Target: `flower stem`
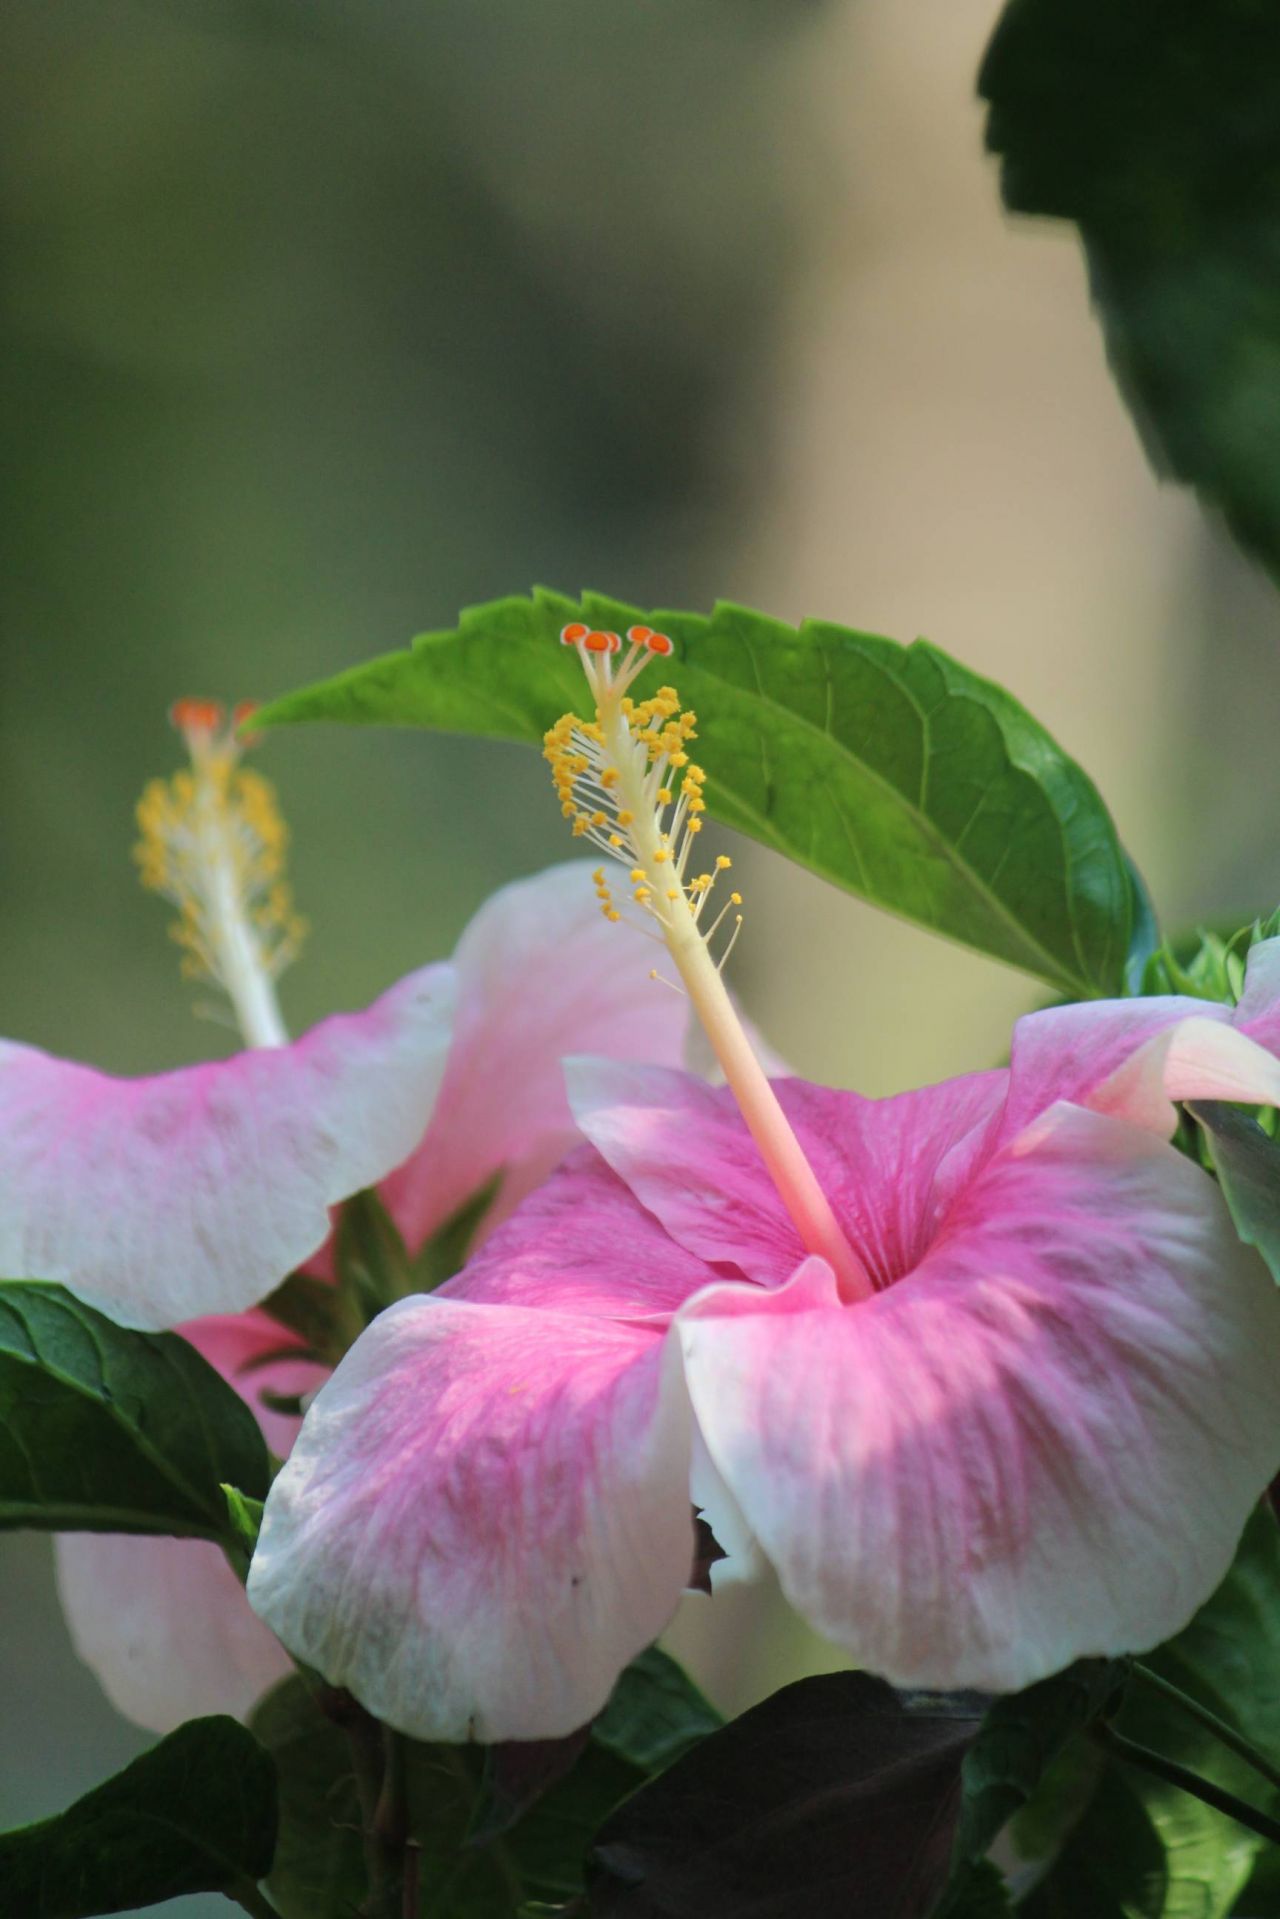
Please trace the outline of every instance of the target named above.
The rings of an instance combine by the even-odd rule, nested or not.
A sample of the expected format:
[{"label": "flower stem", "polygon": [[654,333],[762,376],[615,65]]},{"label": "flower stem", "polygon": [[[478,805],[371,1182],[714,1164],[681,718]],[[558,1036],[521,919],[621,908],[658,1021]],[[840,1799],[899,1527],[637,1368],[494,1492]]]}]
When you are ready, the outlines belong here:
[{"label": "flower stem", "polygon": [[1274,1845],[1280,1845],[1280,1824],[1208,1780],[1160,1754],[1126,1738],[1104,1722],[1097,1722],[1092,1730],[1094,1739],[1120,1761],[1174,1786],[1253,1831]]},{"label": "flower stem", "polygon": [[1280,1789],[1280,1767],[1271,1763],[1255,1747],[1230,1725],[1192,1696],[1186,1693],[1140,1661],[1134,1661],[1131,1671],[1202,1725],[1222,1743],[1235,1752],[1262,1777]]}]

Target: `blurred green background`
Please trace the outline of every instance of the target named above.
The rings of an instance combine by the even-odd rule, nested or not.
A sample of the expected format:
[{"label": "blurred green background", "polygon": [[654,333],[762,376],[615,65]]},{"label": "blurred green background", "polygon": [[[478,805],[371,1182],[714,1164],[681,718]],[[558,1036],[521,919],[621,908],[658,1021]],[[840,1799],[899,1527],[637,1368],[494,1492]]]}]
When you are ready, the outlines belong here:
[{"label": "blurred green background", "polygon": [[[645,0],[316,0],[9,1],[0,16],[0,364],[5,456],[0,473],[0,874],[5,910],[0,987],[5,1032],[119,1071],[151,1070],[223,1049],[227,1036],[193,1017],[158,906],[131,879],[132,804],[145,779],[177,761],[164,710],[175,695],[269,696],[451,621],[459,606],[542,582],[697,608],[718,595],[935,642],[1010,685],[1094,772],[1169,918],[1272,906],[1278,894],[1275,601],[1183,496],[1158,491],[1108,381],[1072,239],[1000,219],[971,81],[997,9],[971,0]],[[283,997],[297,1027],[444,952],[488,889],[568,852],[540,761],[518,750],[421,737],[298,731],[262,749],[295,831],[295,884],[312,940]],[[950,951],[754,854],[735,981],[769,1036],[803,1072],[877,1092],[990,1062],[1036,989],[986,962]],[[114,1716],[71,1653],[57,1613],[46,1541],[4,1538],[0,1821],[52,1812],[146,1742]],[[691,1603],[673,1641],[731,1708],[833,1657],[761,1590]],[[228,1907],[189,1900],[186,1919]]]}]

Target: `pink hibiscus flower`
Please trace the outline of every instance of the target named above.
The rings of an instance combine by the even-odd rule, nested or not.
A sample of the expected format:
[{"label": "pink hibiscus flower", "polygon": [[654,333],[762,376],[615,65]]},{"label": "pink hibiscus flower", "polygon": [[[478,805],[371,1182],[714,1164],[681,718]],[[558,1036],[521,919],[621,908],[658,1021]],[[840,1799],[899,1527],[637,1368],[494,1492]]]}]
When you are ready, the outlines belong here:
[{"label": "pink hibiscus flower", "polygon": [[[1079,1008],[1021,1023],[1010,1068],[876,1102],[792,1080],[769,1085],[734,1018],[703,922],[722,862],[691,875],[703,777],[687,760],[694,727],[669,688],[638,704],[627,693],[646,656],[671,644],[641,628],[616,673],[617,636],[575,628],[597,706],[594,722],[567,715],[548,737],[548,756],[573,827],[627,869],[631,900],[658,930],[725,1071],[718,1091],[669,1070],[576,1064],[569,1083],[586,1145],[519,1208],[448,1287],[393,1306],[363,1335],[318,1396],[270,1497],[248,1584],[251,1602],[292,1650],[393,1725],[425,1738],[500,1740],[567,1734],[601,1707],[620,1668],[664,1628],[690,1575],[692,1497],[731,1552],[758,1543],[799,1611],[859,1663],[902,1685],[1017,1689],[1085,1654],[1145,1649],[1178,1629],[1226,1570],[1247,1514],[1280,1461],[1280,1299],[1257,1259],[1238,1244],[1214,1184],[1159,1135],[1173,1123],[1172,1099],[1275,1073],[1264,1047],[1203,1007]],[[606,918],[619,917],[603,867],[596,884]]]},{"label": "pink hibiscus flower", "polygon": [[[579,1141],[561,1071],[561,1056],[585,1045],[620,1060],[682,1061],[687,1039],[688,1011],[674,995],[654,992],[649,949],[639,940],[618,942],[595,910],[581,862],[572,862],[503,888],[481,907],[461,936],[451,961],[457,984],[453,1037],[430,1119],[408,1158],[377,1187],[411,1253],[497,1175],[501,1180],[480,1239]],[[216,1547],[201,1541],[113,1537],[85,1533],[58,1537],[59,1587],[74,1643],[120,1711],[153,1730],[165,1732],[192,1715],[216,1711],[244,1714],[291,1665],[278,1640],[250,1610],[242,1587]],[[288,1357],[261,1362],[289,1340],[280,1325],[260,1309],[185,1323],[179,1329],[253,1406],[274,1452],[287,1456],[299,1422],[265,1410],[261,1395],[306,1393],[324,1381],[322,1368]]]},{"label": "pink hibiscus flower", "polygon": [[[218,708],[185,701],[174,712],[192,747],[193,771],[149,788],[141,805],[143,879],[178,900],[189,970],[226,988],[250,1050],[224,1061],[137,1081],[119,1081],[24,1046],[0,1042],[0,1272],[59,1281],[124,1324],[178,1328],[249,1402],[275,1452],[287,1454],[299,1422],[266,1409],[262,1396],[313,1391],[325,1371],[286,1352],[291,1336],[256,1303],[301,1264],[323,1272],[333,1204],[374,1183],[412,1253],[489,1182],[499,1181],[486,1232],[579,1141],[560,1074],[560,1055],[587,1047],[617,1058],[681,1062],[689,1023],[681,1001],[652,989],[649,951],[640,941],[617,943],[596,912],[578,862],[506,886],[474,915],[449,962],[415,972],[362,1014],[336,1016],[289,1044],[276,1002],[273,981],[299,936],[282,883],[284,831],[267,784],[242,769]],[[59,1585],[74,1644],[124,1714],[159,1732],[206,1711],[246,1712],[290,1661],[253,1612],[220,1550],[207,1542],[81,1533],[57,1539]]]}]

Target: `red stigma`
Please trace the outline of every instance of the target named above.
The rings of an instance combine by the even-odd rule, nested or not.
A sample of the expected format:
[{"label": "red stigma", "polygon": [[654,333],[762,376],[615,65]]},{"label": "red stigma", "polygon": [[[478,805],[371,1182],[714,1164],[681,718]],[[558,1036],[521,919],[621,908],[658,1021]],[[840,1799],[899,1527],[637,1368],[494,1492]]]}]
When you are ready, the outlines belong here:
[{"label": "red stigma", "polygon": [[585,624],[578,622],[567,624],[563,629],[560,636],[561,643],[565,645],[576,646],[587,637],[589,630]]},{"label": "red stigma", "polygon": [[582,643],[586,651],[597,653],[615,653],[620,649],[621,643],[620,637],[616,633],[597,629],[588,631]]},{"label": "red stigma", "polygon": [[646,635],[644,643],[651,654],[662,656],[669,656],[673,651],[673,643],[669,636],[662,633],[646,629]]},{"label": "red stigma", "polygon": [[634,625],[628,629],[627,638],[633,645],[646,645],[652,636],[652,629],[644,625]]},{"label": "red stigma", "polygon": [[175,701],[170,708],[169,715],[171,725],[184,734],[214,732],[222,725],[225,717],[225,710],[220,702],[192,697],[184,697]]}]

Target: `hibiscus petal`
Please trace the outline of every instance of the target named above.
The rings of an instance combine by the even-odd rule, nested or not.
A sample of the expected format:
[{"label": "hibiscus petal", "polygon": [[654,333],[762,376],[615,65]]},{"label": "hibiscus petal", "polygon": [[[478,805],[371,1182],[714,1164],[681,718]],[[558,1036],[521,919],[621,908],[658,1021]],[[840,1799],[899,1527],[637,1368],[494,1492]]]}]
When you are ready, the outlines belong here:
[{"label": "hibiscus petal", "polygon": [[476,1305],[439,1295],[403,1301],[376,1319],[312,1405],[290,1460],[273,1486],[249,1579],[250,1602],[294,1652],[389,1723],[413,1736],[454,1741],[546,1738],[566,1735],[601,1709],[619,1672],[668,1622],[691,1570],[690,1423],[677,1352],[656,1330],[519,1307]]},{"label": "hibiscus petal", "polygon": [[495,1305],[533,1305],[540,1309],[665,1324],[681,1304],[708,1281],[705,1262],[676,1245],[661,1226],[638,1206],[632,1194],[590,1146],[582,1146],[496,1230],[456,1277],[436,1295]]},{"label": "hibiscus petal", "polygon": [[[780,1286],[806,1256],[804,1247],[728,1090],[710,1088],[685,1074],[596,1060],[567,1061],[566,1076],[578,1125],[629,1188],[678,1244],[711,1263],[730,1264],[761,1284]],[[998,1071],[950,1081],[947,1085],[878,1101],[796,1080],[775,1080],[774,1091],[848,1239],[877,1283],[886,1283],[913,1264],[935,1219],[982,1152],[1004,1096],[1006,1076]]]},{"label": "hibiscus petal", "polygon": [[1272,1104],[1280,1099],[1280,1062],[1258,1041],[1276,1026],[1273,1037],[1280,1041],[1280,1024],[1269,1022],[1260,1010],[1265,996],[1261,974],[1255,979],[1257,1024],[1244,1032],[1243,1011],[1184,996],[1083,1003],[1024,1016],[1015,1026],[1011,1053],[1010,1092],[1001,1131],[1007,1140],[1059,1099],[1118,1116],[1167,1138],[1175,1127],[1174,1100],[1200,1098]]},{"label": "hibiscus petal", "polygon": [[76,1653],[94,1672],[110,1700],[124,1716],[157,1733],[165,1733],[192,1717],[224,1712],[244,1718],[267,1689],[292,1668],[287,1653],[250,1607],[240,1582],[217,1546],[207,1541],[83,1533],[59,1536],[56,1541],[58,1589]]},{"label": "hibiscus petal", "polygon": [[560,1060],[567,1053],[600,1051],[612,1057],[680,1064],[690,1021],[686,1002],[652,982],[652,946],[632,930],[604,920],[585,863],[577,860],[509,885],[493,895],[465,928],[453,957],[459,981],[458,1010],[446,1077],[430,1128],[413,1157],[383,1186],[382,1195],[408,1244],[415,1248],[500,1169],[505,1170],[497,1207],[508,1213],[579,1140],[564,1089]]},{"label": "hibiscus petal", "polygon": [[244,1052],[230,1059],[145,1079],[121,1080],[12,1042],[0,1042],[0,1274],[59,1281],[124,1325],[157,1329],[206,1313],[235,1312],[259,1300],[325,1241],[331,1206],[380,1178],[405,1157],[422,1135],[443,1071],[451,1014],[452,974],[448,966],[427,968],[401,981],[364,1012],[327,1019],[289,1047]]},{"label": "hibiscus petal", "polygon": [[1244,987],[1234,1017],[1235,1023],[1254,1040],[1272,1052],[1280,1053],[1280,938],[1257,943],[1247,955]]},{"label": "hibiscus petal", "polygon": [[1020,1688],[1082,1656],[1144,1649],[1175,1633],[1225,1573],[1248,1512],[1280,1462],[1280,1421],[1274,1389],[1280,1355],[1280,1299],[1257,1259],[1239,1246],[1212,1182],[1149,1132],[1062,1105],[991,1162],[956,1204],[918,1270],[863,1305],[839,1306],[829,1268],[813,1260],[779,1293],[721,1285],[689,1304],[680,1317],[691,1400],[709,1450],[800,1613],[868,1668],[906,1686]]}]

